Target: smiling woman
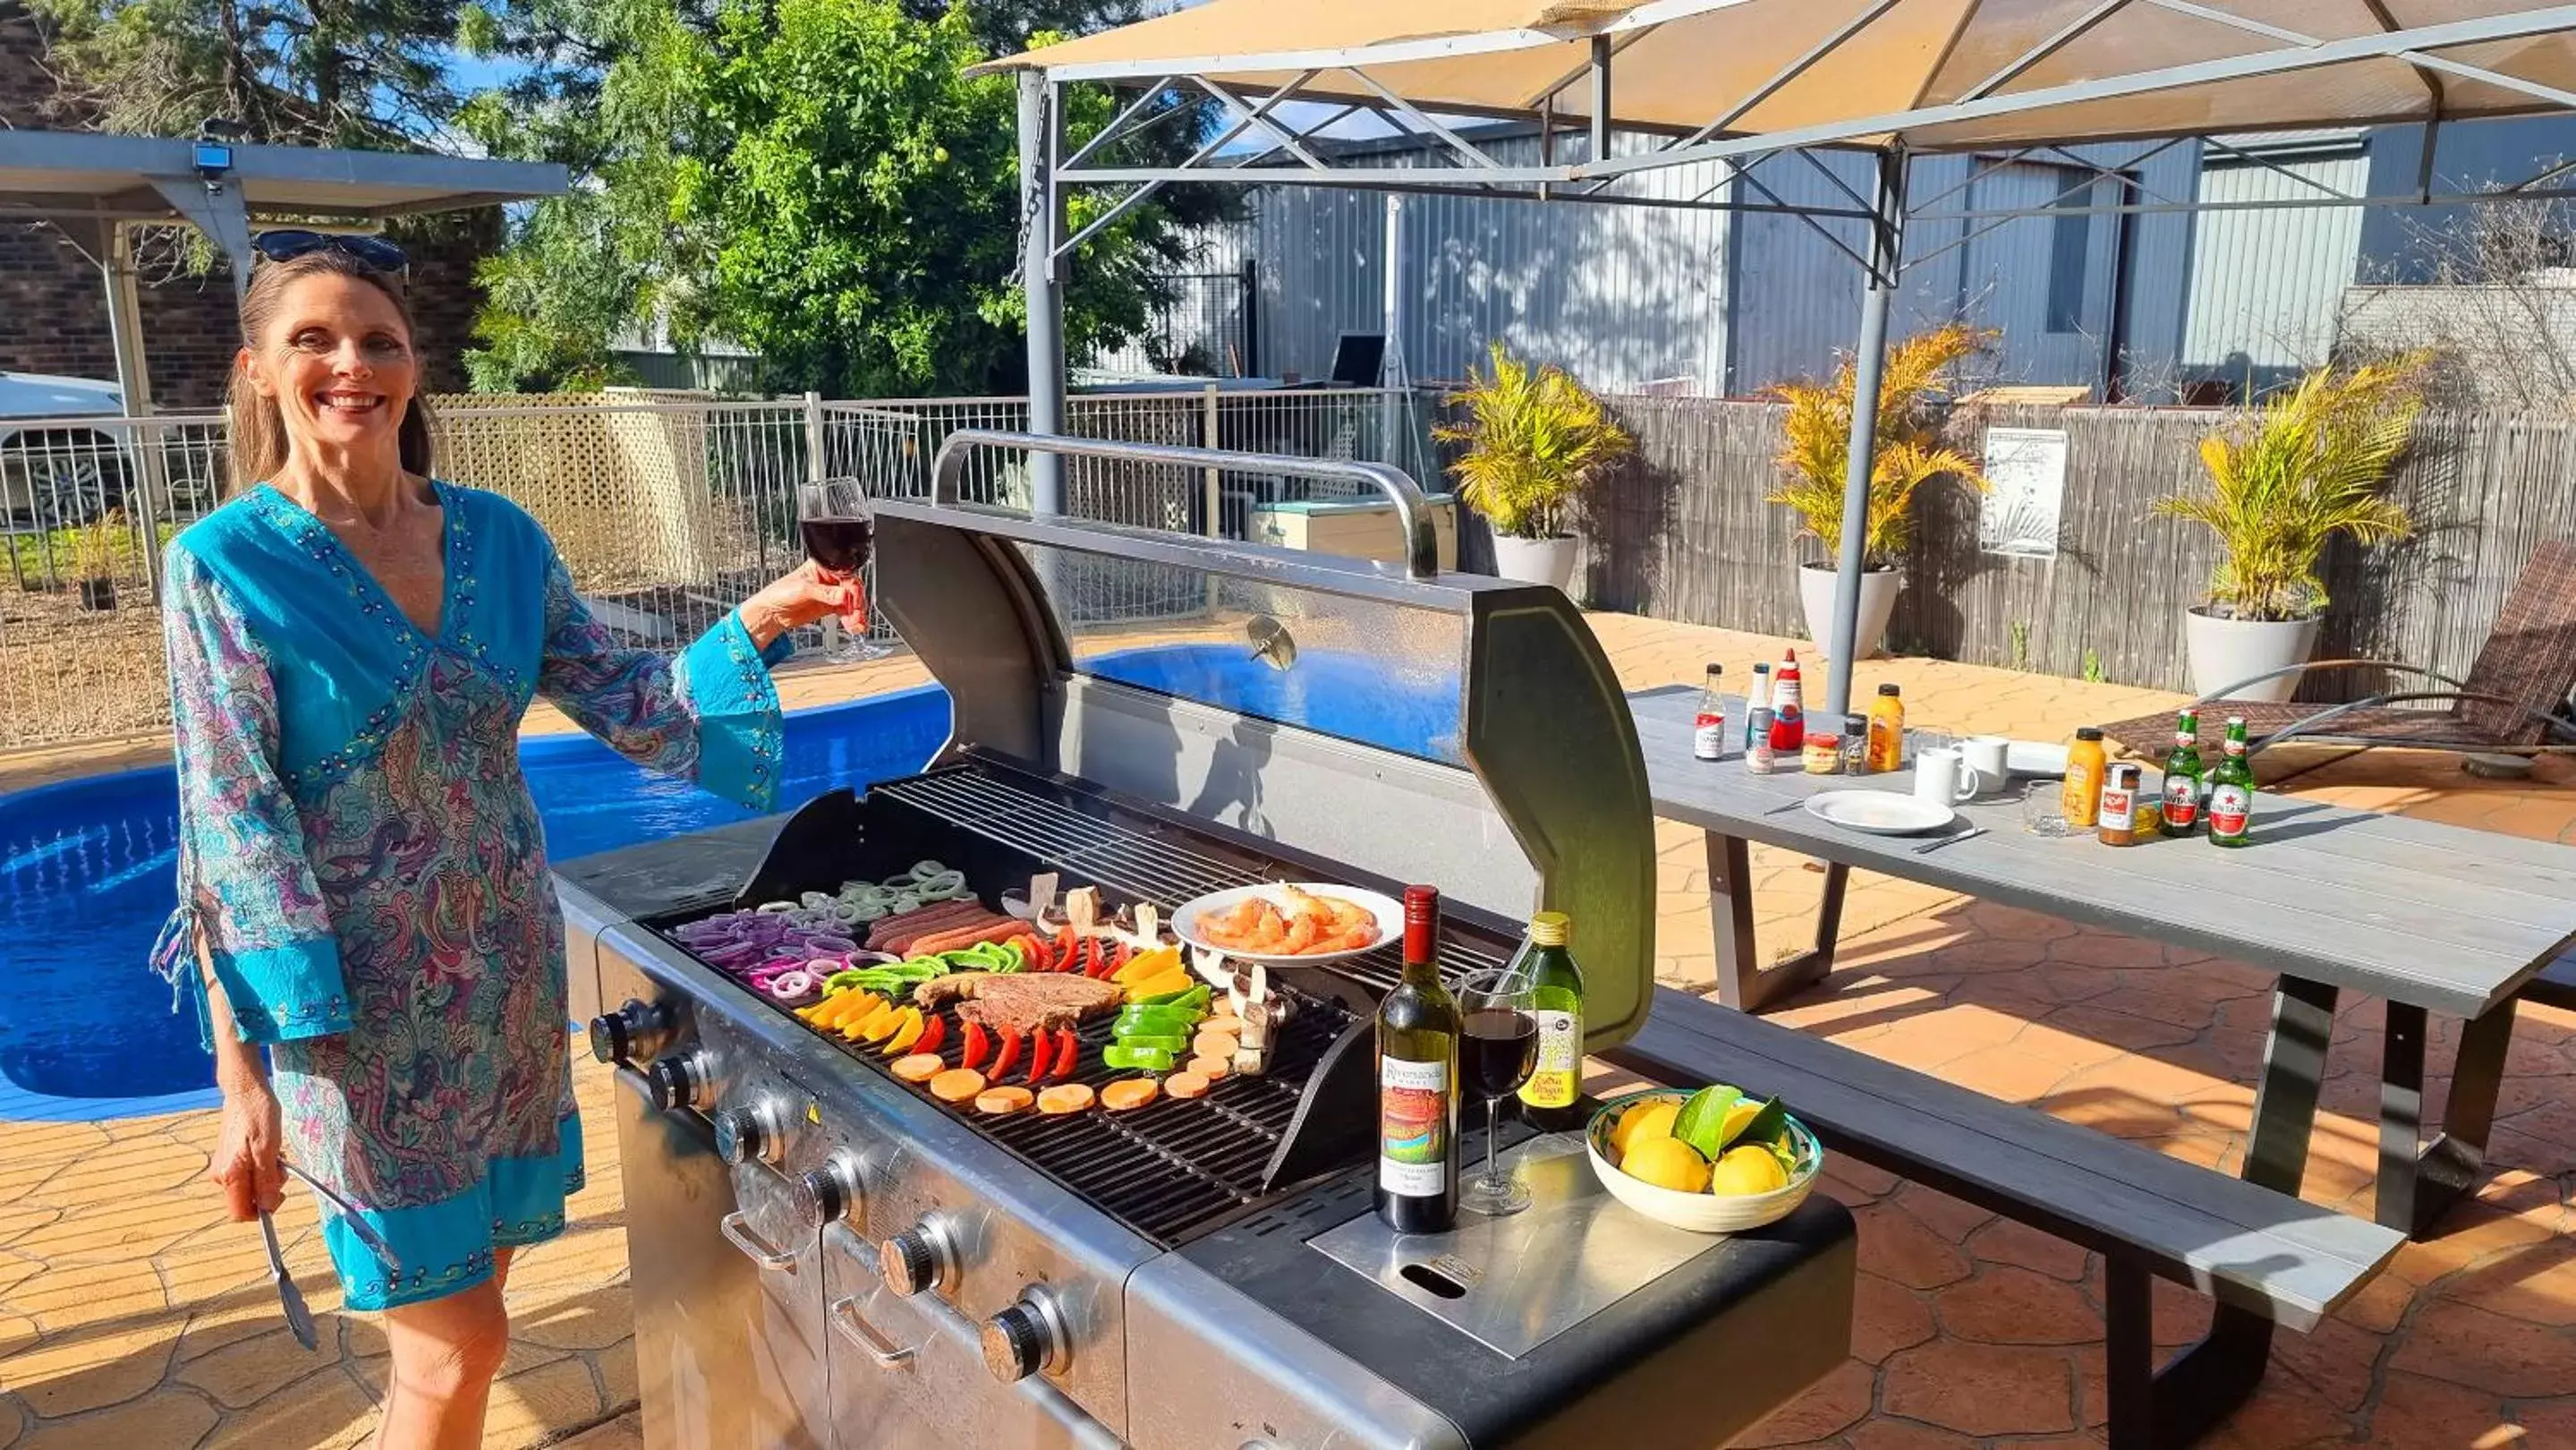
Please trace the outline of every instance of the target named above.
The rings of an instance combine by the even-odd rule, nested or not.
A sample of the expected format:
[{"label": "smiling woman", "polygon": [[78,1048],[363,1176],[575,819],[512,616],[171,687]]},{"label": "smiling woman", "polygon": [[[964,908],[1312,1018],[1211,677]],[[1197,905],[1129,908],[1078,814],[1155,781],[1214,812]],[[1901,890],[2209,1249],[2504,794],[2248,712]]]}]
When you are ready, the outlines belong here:
[{"label": "smiling woman", "polygon": [[622,646],[592,618],[543,529],[504,498],[435,479],[411,327],[389,259],[343,238],[269,238],[244,301],[233,405],[235,497],[172,542],[163,591],[178,786],[177,905],[153,958],[202,1008],[224,1109],[209,1171],[242,1219],[278,1205],[282,1149],[355,1210],[400,1263],[390,1268],[340,1217],[323,1231],[351,1309],[385,1311],[392,1366],[381,1450],[476,1445],[507,1330],[499,1290],[511,1253],[562,1232],[565,1195],[580,1184],[580,1121],[570,1113],[562,939],[537,810],[516,753],[520,719],[541,695],[628,758],[754,808],[768,808],[782,774],[779,705],[767,674],[790,629],[853,606],[850,591],[803,568],[763,589],[675,660]]}]

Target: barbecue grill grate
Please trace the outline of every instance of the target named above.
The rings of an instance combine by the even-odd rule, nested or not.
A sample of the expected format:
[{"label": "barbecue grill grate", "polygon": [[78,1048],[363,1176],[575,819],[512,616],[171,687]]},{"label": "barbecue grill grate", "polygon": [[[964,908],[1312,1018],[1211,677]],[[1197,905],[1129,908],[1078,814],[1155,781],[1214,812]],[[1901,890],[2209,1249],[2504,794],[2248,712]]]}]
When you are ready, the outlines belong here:
[{"label": "barbecue grill grate", "polygon": [[[1029,1112],[998,1118],[940,1102],[892,1077],[889,1060],[867,1044],[829,1038],[875,1073],[966,1123],[1039,1171],[1161,1247],[1170,1248],[1214,1230],[1299,1185],[1263,1186],[1319,1062],[1368,1007],[1364,993],[1333,991],[1332,977],[1388,990],[1401,972],[1398,952],[1391,946],[1310,969],[1328,980],[1293,983],[1273,971],[1272,988],[1295,1002],[1267,1075],[1224,1077],[1200,1100],[1162,1098],[1142,1109],[1051,1117]],[[791,823],[772,852],[796,863],[780,879],[818,880],[857,863],[814,858],[867,845],[957,862],[981,859],[968,878],[990,900],[1016,870],[1056,870],[1071,885],[1095,884],[1118,896],[1174,907],[1206,892],[1267,880],[1313,879],[1317,874],[1188,834],[1189,829],[1041,780],[1024,785],[981,762],[873,786],[854,821],[818,816],[812,830]],[[1099,1060],[1113,1024],[1103,1016],[1078,1027],[1084,1068],[1070,1079],[1095,1088],[1135,1074],[1107,1069]],[[1495,947],[1460,933],[1453,922],[1439,944],[1444,976],[1501,964]],[[964,1038],[954,1006],[944,1008],[951,1043]],[[979,837],[998,851],[940,837],[949,830]],[[789,1010],[741,987],[776,1012]]]}]

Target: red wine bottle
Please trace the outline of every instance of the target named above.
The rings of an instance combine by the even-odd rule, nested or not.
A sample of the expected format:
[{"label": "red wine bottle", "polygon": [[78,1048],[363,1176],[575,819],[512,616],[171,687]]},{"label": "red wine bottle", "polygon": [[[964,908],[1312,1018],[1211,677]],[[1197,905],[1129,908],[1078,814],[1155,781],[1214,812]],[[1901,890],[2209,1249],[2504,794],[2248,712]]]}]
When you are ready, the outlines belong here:
[{"label": "red wine bottle", "polygon": [[1381,1133],[1374,1201],[1381,1220],[1400,1233],[1444,1233],[1454,1225],[1458,1204],[1459,1055],[1461,1020],[1457,1004],[1440,980],[1436,962],[1439,908],[1436,888],[1415,885],[1406,889],[1403,967],[1400,982],[1381,1002],[1375,1025]]}]

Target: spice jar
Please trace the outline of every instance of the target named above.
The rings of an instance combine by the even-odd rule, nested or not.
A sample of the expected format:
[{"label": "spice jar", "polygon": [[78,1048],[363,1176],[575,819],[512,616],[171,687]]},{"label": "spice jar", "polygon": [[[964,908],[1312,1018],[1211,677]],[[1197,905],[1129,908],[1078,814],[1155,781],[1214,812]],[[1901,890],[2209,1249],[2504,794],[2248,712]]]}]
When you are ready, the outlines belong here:
[{"label": "spice jar", "polygon": [[2131,846],[2137,843],[2136,821],[2137,799],[2142,777],[2140,766],[2132,763],[2110,764],[2105,771],[2098,805],[2097,834],[2101,843],[2112,846]]},{"label": "spice jar", "polygon": [[1843,774],[1844,766],[1840,721],[1832,716],[1819,715],[1809,717],[1802,746],[1803,771],[1810,775],[1828,776]]}]

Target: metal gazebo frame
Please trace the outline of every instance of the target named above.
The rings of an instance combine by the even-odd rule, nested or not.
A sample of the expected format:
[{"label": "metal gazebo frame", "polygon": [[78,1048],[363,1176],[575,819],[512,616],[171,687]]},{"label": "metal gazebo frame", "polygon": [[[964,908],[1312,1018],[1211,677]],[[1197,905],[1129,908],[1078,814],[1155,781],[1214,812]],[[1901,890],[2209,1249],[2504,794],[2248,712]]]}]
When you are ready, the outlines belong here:
[{"label": "metal gazebo frame", "polygon": [[[1586,36],[1580,23],[1181,59],[1056,59],[1043,49],[995,64],[1018,71],[1031,431],[1061,431],[1064,399],[1063,286],[1071,254],[1119,215],[1171,183],[1315,186],[1505,199],[1783,214],[1801,218],[1864,269],[1844,517],[1865,516],[1889,313],[1901,272],[2016,218],[2038,215],[2531,201],[2575,197],[2576,161],[2558,163],[2497,191],[2438,192],[2433,164],[2450,82],[2476,85],[2507,96],[2480,116],[2576,109],[2575,91],[2439,52],[2576,33],[2576,4],[2404,27],[2381,0],[2360,0],[2380,28],[2359,36],[2320,38],[2192,0],[2096,0],[1947,101],[1752,132],[1739,129],[1756,110],[1858,40],[1904,0],[1856,0],[1850,17],[1696,126],[1620,117],[1620,56],[1670,23],[1723,9],[1732,0],[1650,0],[1603,16]],[[2416,187],[2402,194],[2355,195],[2301,180],[2318,195],[2212,206],[2147,193],[2125,168],[2088,159],[2067,148],[2117,142],[2204,143],[2279,170],[2213,135],[2370,124],[2422,124],[2426,134]],[[2043,121],[2050,111],[2384,60],[2407,66],[2424,93],[2414,105],[2376,114],[2313,113],[2208,129],[2010,131],[2016,117]],[[2125,11],[2217,26],[2252,48],[2241,53],[2012,91],[2010,85]],[[1908,207],[1907,159],[1943,153],[1980,156],[1971,177],[2037,154],[2089,174],[2047,207],[1937,213]],[[1456,59],[1588,39],[1584,60],[1510,106],[1409,98],[1371,69]],[[1177,165],[1117,166],[1094,160],[1115,143],[1198,107],[1213,101],[1232,122]],[[1848,713],[1865,530],[1843,530],[1823,708]],[[1318,136],[1357,114],[1372,114],[1394,131],[1437,143],[1448,164],[1395,168],[1346,164]],[[1100,132],[1067,153],[1060,89],[1086,82],[1140,90]],[[1442,118],[1458,114],[1536,124],[1541,164],[1503,165]],[[1754,173],[1762,164],[1791,158],[1817,167],[1851,205],[1792,205]],[[1720,182],[1689,198],[1643,195],[1621,184],[1651,172],[1702,162],[1722,163]],[[1901,255],[1906,220],[1962,222],[1963,236],[1910,263]],[[1814,160],[1818,148],[1872,154],[1876,182],[1865,195]],[[1064,196],[1076,186],[1124,188],[1113,204],[1067,235]],[[1033,506],[1059,513],[1065,500],[1057,460],[1033,459]],[[2103,178],[2118,182],[2120,200],[2070,208]],[[1866,227],[1856,248],[1826,225],[1838,221]],[[1613,147],[1621,132],[1658,138],[1644,150]],[[1292,128],[1278,114],[1292,103],[1318,115]],[[1953,49],[1979,12],[1967,4],[1949,38]],[[1558,142],[1577,138],[1581,159],[1555,160]],[[1256,92],[1232,77],[1287,77]],[[1245,152],[1236,143],[1257,132],[1267,149]]]}]

